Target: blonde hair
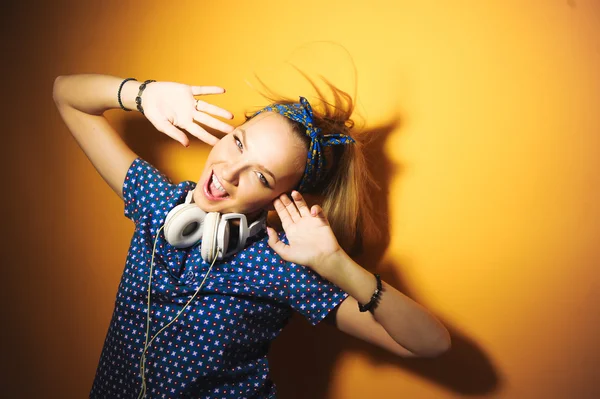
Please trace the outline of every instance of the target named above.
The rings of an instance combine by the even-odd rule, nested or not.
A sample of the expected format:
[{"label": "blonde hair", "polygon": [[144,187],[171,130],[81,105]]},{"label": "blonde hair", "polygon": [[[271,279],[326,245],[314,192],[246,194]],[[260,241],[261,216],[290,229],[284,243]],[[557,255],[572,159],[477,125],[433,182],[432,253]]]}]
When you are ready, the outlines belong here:
[{"label": "blonde hair", "polygon": [[[342,248],[351,255],[359,252],[362,248],[363,234],[368,234],[376,237],[381,234],[374,222],[372,201],[370,195],[377,186],[368,170],[363,148],[369,138],[354,129],[354,121],[351,119],[355,106],[352,96],[336,87],[328,81],[323,79],[331,92],[333,101],[328,103],[325,95],[315,84],[313,80],[304,75],[317,92],[317,101],[309,98],[314,113],[314,125],[321,130],[321,135],[340,133],[353,137],[356,143],[325,147],[326,171],[323,181],[310,191],[301,193],[317,196],[333,231]],[[310,140],[302,124],[286,118],[292,129],[308,150]],[[263,84],[268,93],[260,93],[274,104],[289,104],[298,102],[275,93]]]}]

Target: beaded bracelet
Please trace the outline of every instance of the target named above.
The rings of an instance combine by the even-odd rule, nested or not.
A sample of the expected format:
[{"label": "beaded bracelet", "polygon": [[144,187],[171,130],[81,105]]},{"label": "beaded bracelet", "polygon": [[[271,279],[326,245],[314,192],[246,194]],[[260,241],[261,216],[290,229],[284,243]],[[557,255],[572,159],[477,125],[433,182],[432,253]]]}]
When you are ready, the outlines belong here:
[{"label": "beaded bracelet", "polygon": [[136,98],[135,99],[135,103],[136,101],[138,111],[142,113],[144,116],[144,113],[142,105],[142,99],[141,97],[142,93],[148,84],[152,82],[156,82],[156,80],[146,80],[145,82],[140,85],[138,94]]},{"label": "beaded bracelet", "polygon": [[359,304],[358,302],[359,310],[361,312],[365,312],[371,310],[377,303],[382,291],[382,286],[381,279],[379,274],[374,274],[377,283],[377,287],[368,303],[364,305]]},{"label": "beaded bracelet", "polygon": [[137,80],[134,78],[128,78],[124,80],[123,80],[120,85],[118,91],[117,98],[118,96],[118,102],[121,108],[122,109],[126,111],[133,111],[130,109],[125,108],[122,102],[121,97],[121,92],[123,87],[126,82],[132,80]]}]

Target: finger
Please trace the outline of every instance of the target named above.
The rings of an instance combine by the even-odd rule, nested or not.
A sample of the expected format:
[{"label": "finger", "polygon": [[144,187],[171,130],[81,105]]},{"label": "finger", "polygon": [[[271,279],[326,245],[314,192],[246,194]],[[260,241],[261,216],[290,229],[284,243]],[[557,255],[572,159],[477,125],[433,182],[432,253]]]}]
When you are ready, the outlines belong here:
[{"label": "finger", "polygon": [[310,215],[310,211],[304,199],[300,193],[298,191],[294,190],[293,192],[292,190],[292,197],[299,212],[302,217],[308,216]]},{"label": "finger", "polygon": [[195,106],[197,111],[200,111],[217,116],[227,119],[233,119],[233,114],[226,110],[209,103],[205,102],[201,100],[197,100]]},{"label": "finger", "polygon": [[268,243],[271,248],[280,255],[283,259],[287,261],[287,257],[289,249],[289,246],[282,242],[279,238],[276,232],[271,227],[267,227],[268,239]]},{"label": "finger", "polygon": [[216,119],[202,112],[194,111],[193,118],[197,121],[205,125],[225,133],[229,133],[233,131],[234,127],[222,121]]},{"label": "finger", "polygon": [[313,217],[317,217],[322,219],[326,221],[327,223],[327,219],[325,214],[322,208],[318,205],[314,205],[311,209],[311,214]]},{"label": "finger", "polygon": [[300,220],[301,216],[296,206],[291,200],[288,196],[287,194],[283,194],[279,197],[285,206],[293,221],[296,222]]},{"label": "finger", "polygon": [[192,89],[192,93],[194,96],[201,95],[216,94],[220,94],[225,93],[225,89],[221,87],[215,86],[192,86],[191,89]]},{"label": "finger", "polygon": [[212,146],[214,146],[219,140],[218,138],[209,133],[204,129],[200,126],[192,122],[182,127],[199,139],[204,142]]},{"label": "finger", "polygon": [[293,221],[287,209],[278,197],[273,203],[275,208],[277,212],[279,217],[282,222],[282,225],[284,229],[288,227],[291,224],[293,224]]},{"label": "finger", "polygon": [[189,140],[186,134],[171,124],[168,120],[164,120],[164,121],[154,124],[157,129],[172,138],[179,142],[186,147],[190,146],[189,145]]}]

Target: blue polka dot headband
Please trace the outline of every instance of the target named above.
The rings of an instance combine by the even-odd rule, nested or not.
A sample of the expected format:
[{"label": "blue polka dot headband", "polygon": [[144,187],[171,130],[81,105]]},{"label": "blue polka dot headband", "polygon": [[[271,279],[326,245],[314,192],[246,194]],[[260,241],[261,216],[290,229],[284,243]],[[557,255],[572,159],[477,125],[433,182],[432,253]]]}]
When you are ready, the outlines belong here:
[{"label": "blue polka dot headband", "polygon": [[314,125],[314,118],[312,108],[307,99],[300,96],[300,103],[286,104],[274,104],[266,107],[255,113],[254,116],[266,111],[276,112],[292,120],[300,123],[305,127],[307,136],[309,136],[311,141],[309,147],[305,170],[300,183],[297,188],[298,191],[305,192],[313,188],[320,182],[324,175],[326,165],[326,161],[323,152],[323,147],[335,145],[340,145],[353,143],[356,141],[347,135],[342,134],[320,135],[321,129]]}]

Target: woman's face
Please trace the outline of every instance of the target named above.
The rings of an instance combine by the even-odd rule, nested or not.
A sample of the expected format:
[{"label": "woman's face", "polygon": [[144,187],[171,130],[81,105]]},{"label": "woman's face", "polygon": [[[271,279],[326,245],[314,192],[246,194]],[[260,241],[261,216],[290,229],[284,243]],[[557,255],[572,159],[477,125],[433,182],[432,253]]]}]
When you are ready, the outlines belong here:
[{"label": "woman's face", "polygon": [[269,208],[273,200],[284,192],[290,192],[299,182],[304,171],[307,151],[300,139],[296,137],[286,117],[273,112],[263,112],[240,126],[220,140],[211,150],[193,196],[195,203],[206,212],[235,213],[250,214],[262,209]]}]

